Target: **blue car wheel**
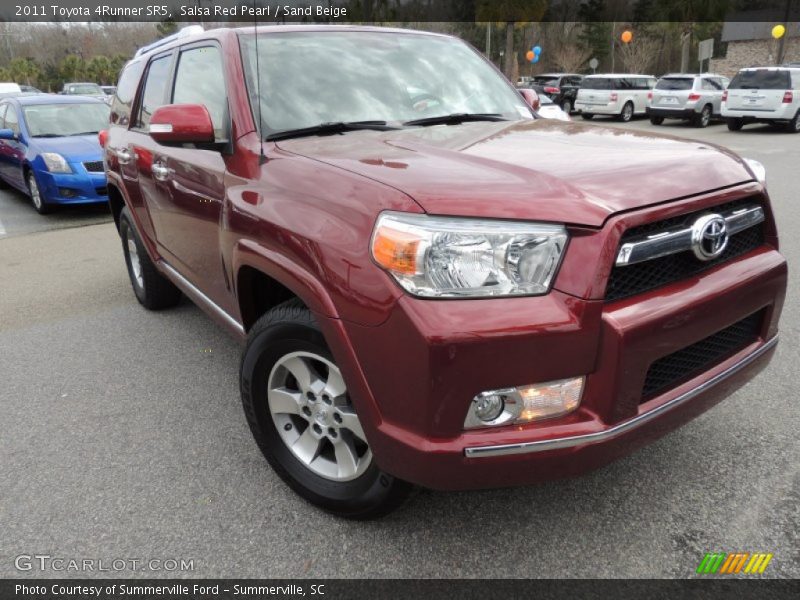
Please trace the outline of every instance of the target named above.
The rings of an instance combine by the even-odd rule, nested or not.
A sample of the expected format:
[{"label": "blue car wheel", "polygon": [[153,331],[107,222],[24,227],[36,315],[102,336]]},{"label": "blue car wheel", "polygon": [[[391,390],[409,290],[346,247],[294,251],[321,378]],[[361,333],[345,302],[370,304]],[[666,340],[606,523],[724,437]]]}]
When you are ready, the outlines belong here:
[{"label": "blue car wheel", "polygon": [[28,176],[28,186],[33,205],[39,214],[45,214],[50,212],[50,207],[45,201],[43,196],[41,193],[33,171],[29,171]]}]

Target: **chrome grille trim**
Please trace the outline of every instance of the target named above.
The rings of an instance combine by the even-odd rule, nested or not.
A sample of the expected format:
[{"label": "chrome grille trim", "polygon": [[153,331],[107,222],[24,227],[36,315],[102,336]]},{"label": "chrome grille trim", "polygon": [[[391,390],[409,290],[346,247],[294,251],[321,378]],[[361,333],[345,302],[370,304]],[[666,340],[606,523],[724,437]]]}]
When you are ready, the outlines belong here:
[{"label": "chrome grille trim", "polygon": [[[621,245],[615,262],[615,266],[626,266],[651,260],[657,258],[690,250],[692,249],[692,227],[683,227],[679,229],[668,230],[654,234],[650,234]],[[756,204],[723,213],[721,216],[725,219],[729,236],[742,231],[765,221],[764,209]]]}]

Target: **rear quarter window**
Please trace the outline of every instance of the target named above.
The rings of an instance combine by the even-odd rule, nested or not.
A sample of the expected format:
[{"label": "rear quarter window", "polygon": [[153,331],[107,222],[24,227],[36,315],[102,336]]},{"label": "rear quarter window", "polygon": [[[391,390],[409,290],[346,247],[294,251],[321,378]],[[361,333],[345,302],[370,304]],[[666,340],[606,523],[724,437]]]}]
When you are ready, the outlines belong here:
[{"label": "rear quarter window", "polygon": [[116,92],[112,101],[110,119],[111,123],[127,126],[129,124],[132,104],[135,97],[144,67],[144,61],[139,60],[128,64],[123,70],[118,81]]},{"label": "rear quarter window", "polygon": [[789,71],[765,70],[743,71],[739,72],[730,83],[729,89],[790,89],[791,85]]}]

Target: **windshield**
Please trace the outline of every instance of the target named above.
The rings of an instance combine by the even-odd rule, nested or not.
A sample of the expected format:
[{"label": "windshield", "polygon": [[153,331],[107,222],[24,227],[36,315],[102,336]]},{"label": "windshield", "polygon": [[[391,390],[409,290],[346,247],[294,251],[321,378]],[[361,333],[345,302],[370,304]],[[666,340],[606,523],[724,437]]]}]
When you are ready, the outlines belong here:
[{"label": "windshield", "polygon": [[104,103],[74,103],[30,105],[23,107],[24,114],[29,134],[33,137],[58,137],[85,134],[95,134],[108,126],[110,108]]},{"label": "windshield", "polygon": [[658,81],[655,88],[659,90],[691,90],[693,86],[693,79],[689,78],[665,78]]},{"label": "windshield", "polygon": [[[371,121],[402,122],[457,113],[494,113],[510,119],[532,118],[521,96],[479,55],[463,42],[450,38],[429,35],[347,31],[325,32],[301,32],[258,34],[258,64],[260,71],[260,100],[264,134],[315,126],[321,123]],[[255,33],[241,33],[240,38],[253,110],[258,113],[255,91]]]},{"label": "windshield", "polygon": [[765,70],[740,71],[729,84],[729,89],[791,89],[789,71]]},{"label": "windshield", "polygon": [[90,84],[82,84],[72,85],[68,86],[67,93],[71,94],[80,95],[102,95],[103,93],[102,89],[96,84]]}]

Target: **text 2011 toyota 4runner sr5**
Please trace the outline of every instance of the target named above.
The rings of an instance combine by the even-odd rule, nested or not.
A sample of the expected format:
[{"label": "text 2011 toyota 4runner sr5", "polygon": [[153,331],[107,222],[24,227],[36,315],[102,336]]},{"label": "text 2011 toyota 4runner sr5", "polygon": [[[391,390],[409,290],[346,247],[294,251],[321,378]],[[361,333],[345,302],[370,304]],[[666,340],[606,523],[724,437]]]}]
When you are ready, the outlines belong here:
[{"label": "text 2011 toyota 4runner sr5", "polygon": [[448,36],[379,28],[299,26],[217,30],[177,36],[139,52],[121,74],[108,131],[102,133],[112,206],[134,292],[145,308],[160,309],[176,304],[183,293],[246,343],[241,366],[241,395],[253,436],[273,468],[302,496],[334,513],[355,518],[377,517],[398,505],[413,484],[446,490],[508,486],[579,474],[647,443],[709,408],[765,367],[775,346],[787,274],[760,165],[705,143],[535,118],[531,92],[524,98],[468,44]]}]

